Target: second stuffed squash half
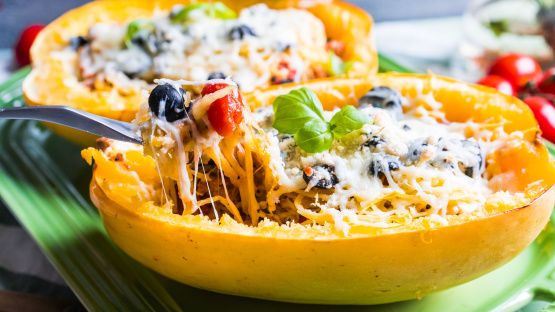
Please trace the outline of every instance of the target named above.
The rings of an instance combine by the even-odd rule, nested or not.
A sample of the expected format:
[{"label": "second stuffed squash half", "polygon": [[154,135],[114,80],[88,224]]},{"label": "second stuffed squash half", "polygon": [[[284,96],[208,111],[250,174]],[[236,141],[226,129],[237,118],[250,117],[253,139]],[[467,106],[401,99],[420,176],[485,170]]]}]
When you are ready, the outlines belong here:
[{"label": "second stuffed squash half", "polygon": [[333,76],[364,77],[375,74],[377,70],[377,58],[372,36],[372,18],[362,10],[339,0],[321,1],[257,1],[247,0],[233,1],[139,0],[115,0],[111,1],[96,1],[68,12],[50,24],[40,33],[31,50],[33,70],[23,84],[25,100],[32,105],[67,105],[107,117],[128,121],[134,117],[143,98],[143,90],[150,88],[156,78],[195,80],[231,77],[241,85],[244,93],[276,84],[283,84]]}]

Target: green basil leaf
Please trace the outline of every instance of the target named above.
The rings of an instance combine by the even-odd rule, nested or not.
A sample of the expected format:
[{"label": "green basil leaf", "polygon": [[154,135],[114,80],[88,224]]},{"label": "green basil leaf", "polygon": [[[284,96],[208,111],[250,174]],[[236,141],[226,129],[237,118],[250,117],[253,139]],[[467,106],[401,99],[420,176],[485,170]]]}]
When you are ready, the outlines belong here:
[{"label": "green basil leaf", "polygon": [[354,107],[349,105],[343,107],[340,111],[335,114],[330,121],[332,131],[335,136],[340,137],[345,135],[351,132],[359,129],[365,124],[369,122],[368,116],[364,114]]},{"label": "green basil leaf", "polygon": [[237,16],[235,12],[224,4],[220,2],[217,2],[212,4],[211,10],[210,12],[210,16],[219,19],[233,19],[237,18]]},{"label": "green basil leaf", "polygon": [[293,90],[287,94],[278,96],[273,102],[274,116],[274,120],[273,127],[281,133],[290,134],[294,134],[302,128],[307,123],[314,120],[325,122],[322,105],[320,101],[313,91],[306,88],[302,88]]},{"label": "green basil leaf", "polygon": [[220,2],[213,3],[196,3],[188,5],[184,7],[179,11],[175,13],[170,16],[170,20],[174,23],[185,23],[189,18],[190,13],[197,10],[202,10],[207,16],[218,19],[233,19],[237,17],[236,13],[231,9],[224,4]]},{"label": "green basil leaf", "polygon": [[492,20],[487,23],[486,22],[486,27],[491,28],[489,29],[493,32],[496,37],[499,37],[506,33],[510,32],[510,25],[508,20],[506,19],[500,19],[498,20]]},{"label": "green basil leaf", "polygon": [[333,140],[333,135],[330,129],[330,125],[326,122],[315,119],[309,122],[305,123],[303,127],[296,133],[294,137],[296,142],[299,147],[305,151],[310,153],[314,153],[321,152],[327,150],[331,147]]},{"label": "green basil leaf", "polygon": [[143,19],[138,19],[133,21],[128,24],[126,32],[124,36],[124,42],[127,47],[130,47],[132,44],[132,40],[141,33],[149,33],[154,31],[155,27],[152,21],[147,20]]},{"label": "green basil leaf", "polygon": [[345,62],[338,56],[332,51],[329,51],[328,69],[328,73],[332,76],[336,76],[344,74],[352,67],[352,62]]}]

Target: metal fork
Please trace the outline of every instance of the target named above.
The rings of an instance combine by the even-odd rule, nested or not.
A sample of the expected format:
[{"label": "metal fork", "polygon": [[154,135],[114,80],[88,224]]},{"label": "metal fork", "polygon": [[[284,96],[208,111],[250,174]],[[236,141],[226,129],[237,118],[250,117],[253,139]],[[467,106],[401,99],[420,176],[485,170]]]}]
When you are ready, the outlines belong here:
[{"label": "metal fork", "polygon": [[65,106],[39,106],[33,107],[0,108],[0,119],[15,119],[34,120],[53,123],[69,127],[96,135],[127,142],[142,144],[142,139],[134,126],[130,123],[107,118],[103,117]]}]

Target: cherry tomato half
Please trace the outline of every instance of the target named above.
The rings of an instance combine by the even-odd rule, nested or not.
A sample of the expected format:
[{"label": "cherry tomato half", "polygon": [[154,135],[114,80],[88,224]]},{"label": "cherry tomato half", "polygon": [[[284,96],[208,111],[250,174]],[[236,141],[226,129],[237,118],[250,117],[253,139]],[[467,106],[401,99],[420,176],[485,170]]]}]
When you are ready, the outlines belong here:
[{"label": "cherry tomato half", "polygon": [[496,89],[501,92],[510,95],[514,95],[516,94],[510,82],[504,78],[496,75],[489,75],[482,78],[482,79],[478,81],[478,84],[490,87]]},{"label": "cherry tomato half", "polygon": [[24,29],[19,38],[14,48],[14,52],[16,60],[19,66],[24,66],[30,64],[30,50],[33,43],[35,39],[38,34],[44,27],[44,25],[36,24],[28,27]]},{"label": "cherry tomato half", "polygon": [[555,142],[555,108],[551,102],[544,98],[539,96],[530,96],[532,97],[525,98],[524,101],[530,107],[534,114],[537,120],[542,131],[542,136],[551,142]]},{"label": "cherry tomato half", "polygon": [[502,77],[509,81],[515,91],[519,91],[529,83],[533,83],[541,78],[542,71],[540,66],[536,60],[530,56],[515,53],[502,56],[495,61],[489,70],[488,75],[497,75]]},{"label": "cherry tomato half", "polygon": [[[223,136],[226,136],[232,134],[243,120],[243,106],[241,94],[233,92],[213,102],[210,106],[207,113],[210,123],[217,133]],[[228,86],[227,84],[217,83],[215,84],[206,84],[201,92],[202,96],[213,93]]]},{"label": "cherry tomato half", "polygon": [[547,93],[553,95],[555,95],[555,67],[551,68],[544,72],[538,86],[539,91],[543,93]]}]

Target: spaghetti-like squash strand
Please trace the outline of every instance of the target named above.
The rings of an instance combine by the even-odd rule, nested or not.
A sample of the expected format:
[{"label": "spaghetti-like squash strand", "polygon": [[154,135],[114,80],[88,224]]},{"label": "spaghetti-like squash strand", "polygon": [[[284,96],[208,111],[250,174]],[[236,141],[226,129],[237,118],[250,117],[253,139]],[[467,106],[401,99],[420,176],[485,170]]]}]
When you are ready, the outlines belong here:
[{"label": "spaghetti-like squash strand", "polygon": [[243,222],[242,218],[239,211],[237,207],[230,198],[225,180],[226,175],[228,177],[238,174],[229,166],[222,167],[222,157],[220,149],[217,146],[211,150],[215,153],[213,153],[211,158],[218,166],[222,184],[224,189],[225,197],[226,204],[225,205],[231,213],[236,221]]},{"label": "spaghetti-like squash strand", "polygon": [[251,219],[252,225],[256,225],[258,222],[258,215],[259,205],[257,200],[255,196],[254,175],[252,154],[249,146],[247,145],[245,148],[245,160],[246,172],[247,190],[249,198],[248,197],[249,208],[249,212]]}]

